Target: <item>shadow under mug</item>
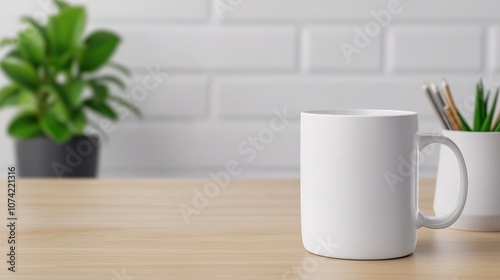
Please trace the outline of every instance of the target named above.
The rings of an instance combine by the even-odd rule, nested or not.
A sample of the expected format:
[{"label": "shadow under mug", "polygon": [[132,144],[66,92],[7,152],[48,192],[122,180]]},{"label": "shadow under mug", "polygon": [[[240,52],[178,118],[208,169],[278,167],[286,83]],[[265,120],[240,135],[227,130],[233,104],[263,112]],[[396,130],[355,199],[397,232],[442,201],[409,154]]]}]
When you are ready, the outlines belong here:
[{"label": "shadow under mug", "polygon": [[[301,157],[300,161],[301,191],[301,217],[302,239],[305,249],[316,254],[329,257],[348,259],[386,259],[402,257],[410,254],[415,250],[417,239],[417,230],[422,226],[435,229],[448,227],[458,219],[464,207],[467,194],[467,173],[464,160],[459,149],[451,140],[444,136],[431,134],[418,134],[418,114],[414,112],[385,110],[326,110],[302,112],[301,117]],[[460,172],[459,196],[451,212],[439,217],[431,217],[424,214],[418,209],[418,173],[419,151],[431,143],[438,143],[448,146],[454,153],[458,161]]]}]

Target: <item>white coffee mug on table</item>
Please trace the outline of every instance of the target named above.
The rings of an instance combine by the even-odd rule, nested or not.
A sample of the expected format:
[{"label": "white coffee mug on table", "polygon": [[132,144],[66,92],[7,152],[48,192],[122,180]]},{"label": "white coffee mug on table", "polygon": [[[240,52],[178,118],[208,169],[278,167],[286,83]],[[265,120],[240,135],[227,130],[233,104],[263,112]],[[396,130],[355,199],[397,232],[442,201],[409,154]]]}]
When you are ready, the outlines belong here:
[{"label": "white coffee mug on table", "polygon": [[[461,152],[451,140],[441,135],[418,135],[418,114],[413,112],[385,110],[329,110],[302,112],[301,117],[301,221],[303,246],[309,251],[322,256],[347,259],[387,259],[401,257],[411,254],[416,246],[418,228],[425,227],[438,229],[448,227],[458,219],[464,207],[467,194],[467,172]],[[453,210],[444,216],[432,217],[423,214],[418,208],[418,165],[419,151],[432,142],[446,145],[453,151],[459,163],[460,171],[459,195]]]}]

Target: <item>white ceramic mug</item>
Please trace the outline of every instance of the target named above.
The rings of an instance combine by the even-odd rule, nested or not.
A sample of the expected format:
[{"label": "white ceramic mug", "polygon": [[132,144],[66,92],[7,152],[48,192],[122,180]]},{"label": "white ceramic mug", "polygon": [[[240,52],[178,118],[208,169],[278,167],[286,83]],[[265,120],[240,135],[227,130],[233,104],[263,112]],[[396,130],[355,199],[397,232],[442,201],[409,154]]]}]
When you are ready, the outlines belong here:
[{"label": "white ceramic mug", "polygon": [[[330,110],[302,112],[301,118],[301,206],[302,238],[304,247],[311,252],[323,256],[348,259],[385,259],[401,257],[411,254],[416,247],[417,229],[423,226],[430,228],[445,228],[455,222],[463,210],[467,194],[467,173],[464,160],[458,147],[448,138],[440,135],[418,135],[418,116],[415,112],[383,110]],[[432,142],[447,145],[454,153],[458,160],[460,169],[460,181],[459,194],[453,209],[444,215],[437,217],[426,216],[418,208],[418,163],[419,151]]]},{"label": "white ceramic mug", "polygon": [[[442,134],[453,140],[460,149],[463,154],[468,170],[468,191],[467,202],[459,219],[451,226],[457,229],[479,231],[500,231],[500,173],[498,169],[500,165],[500,132],[476,132],[454,131],[445,130]],[[441,149],[438,168],[438,173],[436,185],[436,192],[434,202],[434,210],[437,215],[449,212],[454,206],[459,191],[451,186],[458,184],[458,179],[459,169],[452,152],[447,149]]]}]

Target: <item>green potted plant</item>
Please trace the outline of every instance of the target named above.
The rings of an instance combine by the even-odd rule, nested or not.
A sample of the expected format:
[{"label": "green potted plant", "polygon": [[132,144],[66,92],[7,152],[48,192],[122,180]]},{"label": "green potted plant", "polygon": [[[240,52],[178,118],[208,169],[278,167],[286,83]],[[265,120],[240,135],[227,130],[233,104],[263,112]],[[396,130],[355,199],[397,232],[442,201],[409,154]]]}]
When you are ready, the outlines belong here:
[{"label": "green potted plant", "polygon": [[[8,48],[7,53],[0,61],[0,67],[10,83],[0,88],[0,109],[13,106],[18,112],[8,126],[8,133],[16,139],[16,149],[18,169],[21,176],[30,177],[96,177],[98,154],[100,143],[97,135],[86,135],[89,125],[93,125],[90,114],[114,121],[118,121],[117,106],[124,106],[138,115],[138,109],[123,95],[115,94],[113,88],[124,93],[126,88],[121,76],[127,77],[129,73],[125,67],[109,61],[121,41],[115,33],[104,30],[98,30],[84,36],[87,16],[85,7],[71,5],[63,1],[56,0],[57,12],[49,17],[48,22],[43,24],[29,17],[21,17],[26,26],[15,38],[3,38],[0,43],[1,48]],[[103,67],[109,67],[112,74],[100,74]]]},{"label": "green potted plant", "polygon": [[[470,125],[457,111],[462,129],[446,130],[442,133],[456,143],[462,153],[467,166],[468,178],[468,195],[465,207],[460,217],[451,227],[459,229],[478,231],[500,231],[500,173],[497,169],[500,164],[500,113],[495,117],[498,96],[500,89],[495,89],[495,96],[485,89],[482,80],[476,85],[476,100],[473,119]],[[441,149],[439,161],[434,210],[437,215],[445,215],[454,208],[459,189],[452,187],[457,185],[460,180],[458,166],[452,152],[447,149]]]}]

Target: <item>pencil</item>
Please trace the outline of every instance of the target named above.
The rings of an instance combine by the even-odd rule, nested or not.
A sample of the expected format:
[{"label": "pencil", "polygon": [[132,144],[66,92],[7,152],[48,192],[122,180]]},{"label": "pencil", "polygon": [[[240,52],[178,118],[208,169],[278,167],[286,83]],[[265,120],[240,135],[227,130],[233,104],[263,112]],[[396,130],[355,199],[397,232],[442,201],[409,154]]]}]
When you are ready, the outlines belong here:
[{"label": "pencil", "polygon": [[[439,89],[437,85],[435,83],[431,83],[430,86],[432,91],[438,98],[437,97],[438,102],[443,109],[446,105],[446,103],[443,97],[442,93]],[[444,112],[444,109],[443,110]]]},{"label": "pencil", "polygon": [[450,121],[451,125],[453,130],[461,130],[461,126],[460,128],[458,121],[454,118],[453,113],[450,106],[447,105],[444,109],[444,111],[446,115]]},{"label": "pencil", "polygon": [[434,92],[432,92],[430,87],[426,84],[424,83],[422,87],[428,98],[435,112],[438,116],[444,128],[447,129],[451,130],[452,128],[445,114],[443,109],[444,105],[441,105],[440,102]]},{"label": "pencil", "polygon": [[443,97],[443,95],[438,86],[433,82],[430,84],[431,90],[436,97],[437,102],[440,106],[439,105],[442,114],[447,124],[447,128],[450,130],[453,130],[450,121],[446,115],[444,111],[444,109],[446,105],[446,103]]},{"label": "pencil", "polygon": [[[462,130],[462,128],[460,120],[457,109],[453,100],[449,86],[447,82],[446,82],[443,78],[442,85],[447,102],[451,113],[451,118],[455,121],[458,126],[458,130]],[[453,122],[450,118],[450,122],[452,122],[453,124]]]}]

